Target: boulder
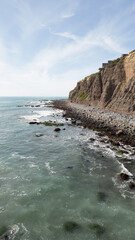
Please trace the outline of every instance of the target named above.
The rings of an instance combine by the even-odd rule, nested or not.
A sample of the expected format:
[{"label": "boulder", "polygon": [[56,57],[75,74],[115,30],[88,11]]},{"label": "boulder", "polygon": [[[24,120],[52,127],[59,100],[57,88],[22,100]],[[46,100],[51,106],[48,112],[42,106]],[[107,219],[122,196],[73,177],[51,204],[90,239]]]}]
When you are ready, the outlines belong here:
[{"label": "boulder", "polygon": [[120,179],[124,181],[128,181],[130,178],[131,177],[127,174],[122,172],[122,173],[119,174]]},{"label": "boulder", "polygon": [[57,132],[61,131],[61,129],[59,128],[55,128],[54,131]]},{"label": "boulder", "polygon": [[124,134],[123,130],[118,130],[116,133],[117,138],[118,137],[124,135]]}]

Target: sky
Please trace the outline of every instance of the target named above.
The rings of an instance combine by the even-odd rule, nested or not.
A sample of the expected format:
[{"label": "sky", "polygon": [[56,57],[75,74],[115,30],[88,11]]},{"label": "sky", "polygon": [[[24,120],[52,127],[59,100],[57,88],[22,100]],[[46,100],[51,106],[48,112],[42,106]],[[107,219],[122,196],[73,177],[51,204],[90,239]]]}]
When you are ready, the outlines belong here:
[{"label": "sky", "polygon": [[135,0],[129,0],[68,0],[0,0],[0,96],[68,96],[69,91],[73,89],[78,81],[91,74],[98,71],[103,62],[118,58],[124,53],[128,53],[135,49]]}]

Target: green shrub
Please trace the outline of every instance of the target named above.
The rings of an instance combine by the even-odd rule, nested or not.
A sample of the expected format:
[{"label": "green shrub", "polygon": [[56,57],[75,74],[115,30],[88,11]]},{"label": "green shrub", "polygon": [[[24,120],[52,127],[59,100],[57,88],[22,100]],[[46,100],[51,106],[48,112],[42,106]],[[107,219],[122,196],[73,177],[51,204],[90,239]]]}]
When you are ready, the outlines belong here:
[{"label": "green shrub", "polygon": [[121,59],[122,58],[118,58],[114,60],[107,66],[111,67],[115,66]]},{"label": "green shrub", "polygon": [[87,97],[85,93],[83,91],[80,96],[80,101],[86,100],[84,99]]}]

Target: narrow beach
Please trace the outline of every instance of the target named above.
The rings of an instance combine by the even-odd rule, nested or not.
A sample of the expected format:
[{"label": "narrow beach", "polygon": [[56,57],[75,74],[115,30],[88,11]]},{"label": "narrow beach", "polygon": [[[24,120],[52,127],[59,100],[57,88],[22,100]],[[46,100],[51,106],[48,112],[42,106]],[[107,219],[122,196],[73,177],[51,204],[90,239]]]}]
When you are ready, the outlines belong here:
[{"label": "narrow beach", "polygon": [[117,141],[120,141],[128,145],[128,144],[134,147],[135,147],[135,117],[132,115],[118,113],[100,109],[98,108],[81,104],[73,103],[67,100],[56,100],[58,101],[54,101],[54,107],[65,110],[65,115],[64,113],[65,118],[70,117],[75,120],[80,120],[82,125],[85,127],[95,130],[100,131],[104,134],[109,136],[112,143],[117,144]]}]

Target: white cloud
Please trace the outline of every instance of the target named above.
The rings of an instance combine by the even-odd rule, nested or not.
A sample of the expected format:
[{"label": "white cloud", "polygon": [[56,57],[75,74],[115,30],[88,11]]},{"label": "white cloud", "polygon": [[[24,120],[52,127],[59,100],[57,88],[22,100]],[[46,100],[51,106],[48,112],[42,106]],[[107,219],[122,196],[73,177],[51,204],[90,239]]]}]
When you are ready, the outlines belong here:
[{"label": "white cloud", "polygon": [[71,33],[67,32],[63,32],[59,33],[53,33],[56,35],[67,38],[72,40],[77,41],[79,40],[79,37]]},{"label": "white cloud", "polygon": [[62,18],[70,18],[75,16],[75,13],[69,13],[65,14],[62,14]]}]

